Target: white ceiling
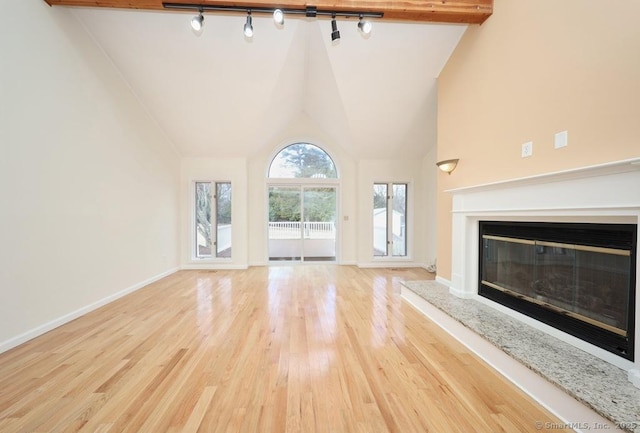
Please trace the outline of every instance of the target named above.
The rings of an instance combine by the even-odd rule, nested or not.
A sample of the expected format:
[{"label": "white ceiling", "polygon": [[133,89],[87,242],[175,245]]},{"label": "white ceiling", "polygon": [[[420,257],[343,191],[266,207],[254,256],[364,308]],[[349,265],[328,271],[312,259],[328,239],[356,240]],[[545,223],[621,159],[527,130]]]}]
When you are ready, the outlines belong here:
[{"label": "white ceiling", "polygon": [[270,17],[253,14],[254,39],[247,42],[242,33],[245,16],[206,14],[202,35],[196,35],[188,25],[193,13],[76,8],[73,12],[108,55],[146,107],[183,156],[247,157],[267,146],[271,148],[284,137],[298,125],[307,125],[311,136],[319,131],[356,158],[386,158],[423,156],[435,142],[436,112],[436,78],[465,30],[466,25],[416,24],[375,22],[372,34],[366,39],[356,29],[357,20],[337,20],[341,38],[339,45],[332,45],[330,21],[287,18],[284,28],[277,28]]}]

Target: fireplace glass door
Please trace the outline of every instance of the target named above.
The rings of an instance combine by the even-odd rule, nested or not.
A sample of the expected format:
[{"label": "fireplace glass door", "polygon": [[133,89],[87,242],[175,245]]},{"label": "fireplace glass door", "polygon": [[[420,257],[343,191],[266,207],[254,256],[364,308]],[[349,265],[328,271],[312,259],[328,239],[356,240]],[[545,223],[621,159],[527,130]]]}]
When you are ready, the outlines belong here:
[{"label": "fireplace glass door", "polygon": [[633,359],[633,340],[635,321],[636,242],[637,230],[636,225],[557,223],[491,222],[483,220],[480,224],[480,253],[479,295],[489,299],[628,359]]},{"label": "fireplace glass door", "polygon": [[483,240],[485,255],[485,265],[482,283],[499,290],[510,292],[513,296],[526,298],[530,301],[611,331],[626,336],[628,327],[628,284],[630,277],[630,252],[625,250],[577,245],[484,235]]}]

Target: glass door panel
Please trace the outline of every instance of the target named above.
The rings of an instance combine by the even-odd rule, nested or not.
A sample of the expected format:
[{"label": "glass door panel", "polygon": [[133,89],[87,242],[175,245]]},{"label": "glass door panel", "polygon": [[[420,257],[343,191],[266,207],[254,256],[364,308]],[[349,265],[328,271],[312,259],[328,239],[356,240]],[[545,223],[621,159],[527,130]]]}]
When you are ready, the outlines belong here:
[{"label": "glass door panel", "polygon": [[302,194],[299,186],[290,187],[282,186],[270,186],[269,192],[268,252],[270,260],[281,260],[298,261],[302,259],[302,237],[301,214],[301,206]]},{"label": "glass door panel", "polygon": [[303,261],[334,261],[336,256],[336,189],[333,187],[303,187]]}]

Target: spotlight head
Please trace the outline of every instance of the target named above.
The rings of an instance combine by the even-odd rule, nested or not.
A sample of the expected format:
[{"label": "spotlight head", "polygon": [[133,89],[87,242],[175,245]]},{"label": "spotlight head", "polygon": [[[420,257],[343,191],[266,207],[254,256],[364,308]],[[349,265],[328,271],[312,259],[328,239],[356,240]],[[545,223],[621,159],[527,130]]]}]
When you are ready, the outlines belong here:
[{"label": "spotlight head", "polygon": [[358,28],[361,33],[365,35],[369,35],[371,32],[372,28],[372,24],[370,21],[364,20],[362,15],[361,14],[359,20],[358,24]]},{"label": "spotlight head", "polygon": [[332,42],[335,42],[340,40],[340,33],[337,28],[337,23],[335,18],[335,14],[333,14],[332,17],[331,26],[332,24],[332,29],[331,38]]},{"label": "spotlight head", "polygon": [[248,11],[247,19],[243,29],[244,35],[248,38],[252,38],[253,36],[253,29],[252,22],[251,11]]},{"label": "spotlight head", "polygon": [[199,15],[195,16],[191,19],[191,26],[194,31],[198,32],[202,30],[204,19],[202,12],[200,12]]},{"label": "spotlight head", "polygon": [[280,9],[275,9],[273,13],[273,18],[276,25],[278,25],[282,26],[284,23],[284,12]]}]

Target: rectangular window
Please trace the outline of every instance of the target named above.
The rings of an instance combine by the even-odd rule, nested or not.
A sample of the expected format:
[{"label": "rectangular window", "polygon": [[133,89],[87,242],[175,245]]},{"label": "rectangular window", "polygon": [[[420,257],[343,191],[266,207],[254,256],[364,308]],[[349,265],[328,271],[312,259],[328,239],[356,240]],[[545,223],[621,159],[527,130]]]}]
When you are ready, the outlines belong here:
[{"label": "rectangular window", "polygon": [[231,234],[231,182],[221,182],[216,184],[216,257],[231,258],[232,239]]},{"label": "rectangular window", "polygon": [[386,256],[388,255],[387,216],[387,205],[388,201],[387,184],[374,184],[373,193],[373,252],[374,256]]},{"label": "rectangular window", "polygon": [[407,256],[406,221],[407,199],[407,184],[393,184],[392,207],[393,205],[392,218],[392,227],[391,232],[392,236],[393,256]]},{"label": "rectangular window", "polygon": [[195,194],[196,238],[196,249],[195,253],[196,257],[201,258],[211,257],[212,236],[211,235],[211,182],[196,182]]},{"label": "rectangular window", "polygon": [[[224,258],[231,257],[231,182],[195,182],[195,258],[209,258],[213,257]],[[215,231],[211,230],[215,227]]]},{"label": "rectangular window", "polygon": [[407,194],[408,186],[404,183],[374,183],[373,188],[373,253],[374,257],[403,257],[407,255],[407,235],[406,231],[407,211]]}]

